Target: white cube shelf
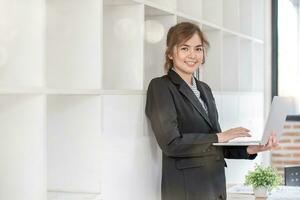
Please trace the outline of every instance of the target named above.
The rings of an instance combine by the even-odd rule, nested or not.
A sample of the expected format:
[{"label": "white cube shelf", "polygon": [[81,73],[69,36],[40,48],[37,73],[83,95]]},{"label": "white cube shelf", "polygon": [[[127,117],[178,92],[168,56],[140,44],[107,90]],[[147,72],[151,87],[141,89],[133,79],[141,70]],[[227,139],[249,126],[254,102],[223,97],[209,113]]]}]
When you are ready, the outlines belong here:
[{"label": "white cube shelf", "polygon": [[130,5],[104,5],[103,26],[104,43],[103,46],[103,56],[104,60],[103,69],[103,89],[136,89],[140,90],[143,89],[143,38],[144,16],[144,6],[139,4],[135,5],[130,4]]},{"label": "white cube shelf", "polygon": [[240,49],[239,38],[231,34],[224,34],[223,37],[223,56],[222,58],[223,62],[222,75],[222,79],[221,86],[223,91],[238,91],[239,87],[239,54]]},{"label": "white cube shelf", "polygon": [[146,5],[150,5],[161,9],[164,10],[168,10],[174,12],[176,11],[176,8],[177,0],[144,0],[144,1]]},{"label": "white cube shelf", "polygon": [[240,31],[240,10],[239,8],[240,0],[223,0],[223,26],[228,29],[235,31]]},{"label": "white cube shelf", "polygon": [[240,17],[240,32],[247,35],[251,35],[252,36],[254,25],[254,23],[252,27],[253,19],[254,21],[253,1],[245,0],[240,0],[240,13],[239,11]]},{"label": "white cube shelf", "polygon": [[47,99],[47,134],[48,166],[48,191],[55,191],[78,192],[91,193],[100,193],[101,165],[101,117],[101,101],[99,96],[74,96],[50,95]]},{"label": "white cube shelf", "polygon": [[260,38],[258,39],[264,40],[265,38],[264,34],[265,32],[265,18],[266,6],[268,2],[259,0],[252,0],[253,4],[251,5],[253,6],[252,13],[252,34],[255,38]]},{"label": "white cube shelf", "polygon": [[[205,55],[205,63],[202,67],[202,71],[201,72],[203,73],[202,77],[204,82],[208,83],[212,90],[221,91],[222,87],[221,82],[222,84],[222,52],[223,42],[222,44],[223,39],[222,36],[223,36],[221,31],[205,26],[202,26],[202,30],[203,29],[208,41],[209,41],[210,45]],[[221,58],[219,59],[215,59],[216,57]]]},{"label": "white cube shelf", "polygon": [[2,177],[0,181],[0,199],[21,200],[21,199],[42,200],[46,200],[46,190],[47,186],[46,181],[46,141],[45,118],[45,96],[41,95],[0,95],[0,121],[1,125],[0,132],[1,137],[0,142],[1,150],[0,154],[1,158],[0,165],[0,176]]},{"label": "white cube shelf", "polygon": [[101,50],[102,46],[101,42],[102,38],[101,26],[102,6],[101,2],[97,0],[92,0],[87,2],[83,0],[78,0],[74,1],[70,0],[66,0],[62,1],[58,0],[49,0],[46,5],[47,11],[46,30],[46,62],[47,86],[50,88],[85,89],[93,88],[100,89],[101,83],[101,63],[102,65]]},{"label": "white cube shelf", "polygon": [[263,92],[264,90],[265,71],[264,58],[264,45],[262,44],[257,43],[253,42],[253,53],[252,51],[253,57],[253,90],[256,91]]},{"label": "white cube shelf", "polygon": [[239,111],[239,124],[244,127],[249,129],[252,137],[251,140],[260,140],[262,136],[263,132],[263,102],[263,95],[258,93],[245,93],[247,94],[243,94],[239,95],[238,109]]},{"label": "white cube shelf", "polygon": [[177,15],[177,23],[186,22],[190,22],[195,24],[199,26],[200,26],[200,23],[194,18],[189,18],[189,16],[183,15]]},{"label": "white cube shelf", "polygon": [[177,11],[179,12],[197,19],[202,19],[202,12],[198,12],[203,10],[202,7],[202,0],[191,0],[187,1],[183,0],[177,0]]},{"label": "white cube shelf", "polygon": [[103,199],[115,200],[124,199],[128,200],[131,199],[136,200],[145,199],[149,200],[156,199],[160,199],[160,190],[161,168],[159,164],[161,161],[161,152],[158,147],[156,140],[152,138],[143,137],[134,139],[126,137],[113,137],[104,136],[104,141],[103,145],[104,151],[103,153],[105,162],[102,166],[103,178],[104,183],[102,189]]},{"label": "white cube shelf", "polygon": [[103,5],[108,6],[114,6],[127,5],[139,3],[140,3],[144,0],[101,0],[103,1]]},{"label": "white cube shelf", "polygon": [[221,97],[221,108],[219,111],[220,115],[219,122],[220,120],[220,125],[223,131],[225,131],[231,128],[238,127],[240,126],[239,119],[239,106],[238,108],[239,102],[239,95],[234,93],[223,93]]},{"label": "white cube shelf", "polygon": [[166,12],[147,6],[145,6],[145,14],[144,47],[144,89],[147,89],[148,85],[152,78],[157,77],[164,75],[164,64],[165,58],[166,42],[167,32],[170,27],[176,24],[176,18],[173,14]]},{"label": "white cube shelf", "polygon": [[45,50],[44,41],[44,23],[43,19],[45,14],[43,10],[45,6],[43,1],[35,0],[31,0],[24,2],[20,2],[4,0],[0,4],[0,87],[3,88],[25,88],[23,87],[34,88],[44,86],[44,54]]},{"label": "white cube shelf", "polygon": [[102,101],[102,133],[104,136],[117,137],[121,137],[134,138],[139,137],[143,135],[142,131],[143,129],[143,120],[142,122],[144,112],[143,101],[143,95],[104,95]]},{"label": "white cube shelf", "polygon": [[202,3],[202,9],[203,13],[202,16],[204,20],[217,25],[222,26],[223,22],[223,0],[203,0]]},{"label": "white cube shelf", "polygon": [[253,68],[252,61],[253,63],[252,50],[252,45],[253,43],[249,40],[242,39],[240,40],[239,65],[239,91],[252,91],[253,89],[253,76],[255,76],[255,74],[253,74]]},{"label": "white cube shelf", "polygon": [[47,200],[103,200],[101,194],[96,194],[78,193],[72,193],[54,192],[48,192],[47,196]]}]

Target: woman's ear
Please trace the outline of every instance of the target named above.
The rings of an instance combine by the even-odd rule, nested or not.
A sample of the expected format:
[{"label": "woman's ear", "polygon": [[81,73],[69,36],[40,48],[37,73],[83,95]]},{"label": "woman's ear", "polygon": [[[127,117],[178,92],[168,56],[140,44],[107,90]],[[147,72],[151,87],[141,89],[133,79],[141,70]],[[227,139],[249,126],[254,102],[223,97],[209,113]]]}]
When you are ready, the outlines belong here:
[{"label": "woman's ear", "polygon": [[169,54],[168,57],[169,59],[173,60],[173,56]]}]

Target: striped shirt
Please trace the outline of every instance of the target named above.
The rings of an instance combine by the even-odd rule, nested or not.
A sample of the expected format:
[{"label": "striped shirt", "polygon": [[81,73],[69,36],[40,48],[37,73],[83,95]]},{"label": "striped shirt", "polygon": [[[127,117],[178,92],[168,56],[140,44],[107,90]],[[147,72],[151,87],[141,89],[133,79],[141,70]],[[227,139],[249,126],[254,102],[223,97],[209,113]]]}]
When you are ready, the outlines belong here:
[{"label": "striped shirt", "polygon": [[192,75],[192,85],[189,85],[191,89],[196,96],[200,103],[204,109],[207,115],[208,115],[208,111],[207,106],[203,100],[201,99],[200,92],[197,88],[196,81],[194,77]]},{"label": "striped shirt", "polygon": [[[208,116],[208,111],[207,106],[203,100],[201,99],[200,92],[197,88],[196,81],[194,77],[192,75],[192,85],[190,85],[188,84],[191,89],[199,101],[206,113]],[[171,69],[177,73],[174,67]]]}]

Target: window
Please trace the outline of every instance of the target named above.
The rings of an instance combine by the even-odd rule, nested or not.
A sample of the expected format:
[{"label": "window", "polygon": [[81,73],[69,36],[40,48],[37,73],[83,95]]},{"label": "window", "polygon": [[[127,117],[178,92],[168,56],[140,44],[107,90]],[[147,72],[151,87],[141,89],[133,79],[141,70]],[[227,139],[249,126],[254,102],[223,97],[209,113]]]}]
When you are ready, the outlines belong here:
[{"label": "window", "polygon": [[[300,103],[300,62],[299,58],[300,54],[300,16],[299,18],[300,9],[299,11],[300,0],[277,0],[272,3],[277,5],[273,5],[273,9],[278,9],[273,12],[273,20],[277,18],[277,25],[278,29],[273,30],[273,45],[273,80],[272,78],[273,95],[292,96],[296,98],[298,104],[296,110],[296,114],[300,113],[299,105]],[[275,40],[278,35],[278,41]]]}]

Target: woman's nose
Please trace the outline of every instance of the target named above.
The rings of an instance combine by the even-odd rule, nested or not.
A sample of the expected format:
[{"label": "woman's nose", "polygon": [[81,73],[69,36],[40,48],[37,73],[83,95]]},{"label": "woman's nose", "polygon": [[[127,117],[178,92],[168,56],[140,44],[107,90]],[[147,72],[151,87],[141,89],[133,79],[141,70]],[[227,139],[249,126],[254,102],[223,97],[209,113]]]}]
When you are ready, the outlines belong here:
[{"label": "woman's nose", "polygon": [[196,57],[195,56],[195,54],[194,50],[190,50],[188,56],[192,58]]}]

